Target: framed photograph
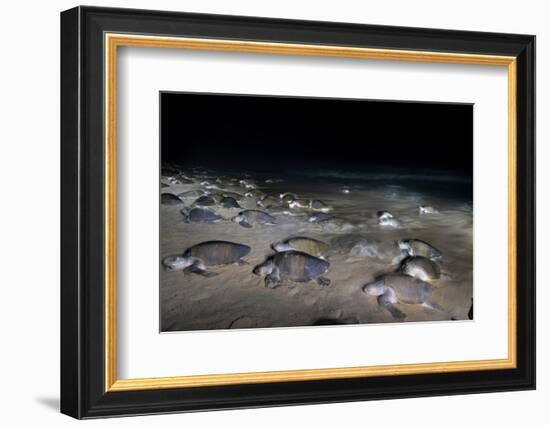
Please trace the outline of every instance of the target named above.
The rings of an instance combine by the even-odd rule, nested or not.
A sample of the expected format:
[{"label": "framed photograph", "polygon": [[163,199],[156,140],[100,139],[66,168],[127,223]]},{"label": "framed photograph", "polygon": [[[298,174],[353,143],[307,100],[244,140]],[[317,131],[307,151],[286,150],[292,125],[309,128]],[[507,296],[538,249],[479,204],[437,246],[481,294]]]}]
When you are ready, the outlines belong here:
[{"label": "framed photograph", "polygon": [[535,389],[535,158],[535,36],[87,7],[78,7],[61,13],[61,161],[62,165],[61,412],[82,418]]}]

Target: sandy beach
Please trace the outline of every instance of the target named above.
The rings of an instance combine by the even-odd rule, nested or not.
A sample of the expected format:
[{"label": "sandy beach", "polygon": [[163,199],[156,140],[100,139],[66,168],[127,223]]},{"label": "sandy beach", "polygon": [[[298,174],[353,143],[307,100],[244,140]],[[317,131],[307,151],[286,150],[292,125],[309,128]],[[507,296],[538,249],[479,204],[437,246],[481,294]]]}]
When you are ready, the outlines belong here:
[{"label": "sandy beach", "polygon": [[[429,177],[416,178],[416,184],[410,184],[413,179],[405,177],[384,179],[371,176],[364,178],[336,178],[331,175],[281,179],[255,175],[246,178],[265,194],[279,197],[280,193],[291,192],[304,200],[319,199],[331,207],[330,214],[350,224],[352,228],[327,230],[307,220],[312,211],[305,209],[291,209],[292,215],[273,213],[277,224],[272,226],[257,224],[248,229],[230,220],[241,210],[214,205],[210,208],[226,219],[216,223],[186,223],[180,211],[184,207],[191,207],[194,199],[184,199],[184,205],[160,205],[160,262],[166,256],[183,254],[186,249],[198,243],[211,240],[224,240],[251,246],[250,254],[243,258],[247,264],[218,266],[212,269],[218,274],[212,277],[161,268],[160,283],[161,331],[173,331],[380,323],[397,321],[388,311],[380,306],[376,297],[363,292],[362,287],[378,276],[396,271],[400,266],[392,261],[397,240],[418,239],[428,242],[442,252],[441,277],[431,283],[436,287],[431,298],[442,309],[430,309],[418,304],[399,303],[397,307],[407,315],[402,321],[467,320],[473,294],[472,202],[467,196],[448,196],[448,188],[462,183],[440,179],[435,186]],[[331,280],[330,286],[322,286],[313,281],[302,283],[286,282],[274,289],[266,288],[263,277],[252,273],[253,268],[274,253],[271,244],[295,236],[306,236],[325,242],[331,247],[326,259],[331,264],[325,276]],[[245,195],[247,191],[235,176],[218,175],[213,171],[184,170],[190,178],[183,183],[162,177],[161,181],[167,185],[160,192],[176,194],[209,186],[212,192],[233,192]],[[400,228],[385,228],[378,224],[376,213],[381,210],[389,210],[400,223]],[[244,197],[238,201],[242,208],[259,209],[256,198]],[[435,207],[438,213],[419,215],[418,206],[423,204]]]}]

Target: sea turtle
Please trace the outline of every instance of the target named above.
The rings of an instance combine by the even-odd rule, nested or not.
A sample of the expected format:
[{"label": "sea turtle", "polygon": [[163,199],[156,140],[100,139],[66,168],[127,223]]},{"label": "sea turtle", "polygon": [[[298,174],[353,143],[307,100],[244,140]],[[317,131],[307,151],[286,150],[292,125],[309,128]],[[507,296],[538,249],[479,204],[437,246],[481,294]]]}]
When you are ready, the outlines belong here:
[{"label": "sea turtle", "polygon": [[235,198],[228,196],[226,196],[221,199],[220,204],[225,208],[241,208],[241,206],[240,206]]},{"label": "sea turtle", "polygon": [[179,205],[183,204],[183,201],[177,196],[171,193],[162,193],[161,196],[161,204],[166,205]]},{"label": "sea turtle", "polygon": [[400,227],[400,222],[388,211],[378,211],[377,213],[378,223],[381,227],[385,227],[396,228]]},{"label": "sea turtle", "polygon": [[256,189],[257,187],[255,184],[247,180],[243,180],[245,179],[239,181],[239,183],[240,185],[248,189]]},{"label": "sea turtle", "polygon": [[287,203],[291,209],[303,208],[304,209],[309,208],[310,203],[308,202],[310,201],[295,199]]},{"label": "sea turtle", "polygon": [[325,286],[330,284],[330,280],[322,275],[328,271],[330,263],[324,260],[299,251],[284,251],[276,254],[270,257],[263,263],[254,268],[253,273],[259,275],[266,275],[265,282],[266,287],[276,288],[282,282],[290,281],[293,282],[307,282],[315,279],[318,284]]},{"label": "sea turtle", "polygon": [[223,217],[219,215],[214,211],[208,208],[204,207],[195,207],[188,210],[183,209],[179,212],[183,215],[186,222],[199,222],[214,223],[222,221]]},{"label": "sea turtle", "polygon": [[264,196],[264,194],[261,190],[255,189],[254,189],[245,193],[245,197],[249,197],[253,198],[260,199]]},{"label": "sea turtle", "polygon": [[432,260],[440,259],[442,256],[442,252],[428,243],[421,240],[415,239],[408,239],[406,240],[402,240],[398,242],[401,249],[406,252],[410,256],[421,256],[426,257]]},{"label": "sea turtle", "polygon": [[211,194],[207,196],[211,197],[214,201],[216,203],[220,203],[223,199],[225,196],[220,193],[211,193]]},{"label": "sea turtle", "polygon": [[262,208],[268,208],[281,205],[280,200],[272,196],[265,196],[257,202],[257,206],[258,206]]},{"label": "sea turtle", "polygon": [[346,220],[336,217],[332,217],[327,219],[320,221],[316,223],[323,231],[332,232],[351,231],[356,227],[352,223]]},{"label": "sea turtle", "polygon": [[191,190],[179,193],[177,196],[184,199],[189,198],[196,198],[200,197],[204,195],[208,195],[209,193],[208,191],[201,189],[197,189],[195,190]]},{"label": "sea turtle", "polygon": [[306,253],[313,256],[322,258],[324,254],[326,254],[330,247],[329,245],[321,241],[312,238],[304,237],[293,237],[277,243],[272,244],[272,248],[277,252],[292,251],[298,251]]},{"label": "sea turtle", "polygon": [[190,184],[194,183],[193,180],[181,174],[176,177],[179,183],[182,184]]},{"label": "sea turtle", "polygon": [[275,218],[269,214],[262,211],[256,210],[245,210],[240,212],[237,216],[233,217],[232,220],[237,223],[244,227],[250,228],[257,223],[267,225],[272,225],[276,224]]},{"label": "sea turtle", "polygon": [[389,219],[394,218],[393,214],[391,212],[384,210],[382,210],[377,212],[377,217],[379,220],[382,219]]},{"label": "sea turtle", "polygon": [[334,252],[344,254],[349,254],[350,250],[360,243],[366,243],[370,240],[365,236],[360,234],[354,233],[346,234],[334,237],[330,241],[331,251]]},{"label": "sea turtle", "polygon": [[199,206],[211,206],[216,204],[216,201],[212,196],[208,195],[204,195],[195,200],[193,204]]},{"label": "sea turtle", "polygon": [[435,287],[429,283],[408,275],[400,274],[387,274],[370,283],[365,284],[362,289],[368,295],[378,296],[378,301],[379,305],[386,309],[395,319],[404,319],[406,315],[394,305],[399,302],[406,304],[419,304],[432,309],[443,310],[440,306],[430,301],[433,291]]},{"label": "sea turtle", "polygon": [[212,267],[233,264],[248,264],[242,258],[249,254],[251,250],[249,246],[232,242],[224,241],[207,241],[195,245],[189,248],[180,256],[167,256],[162,262],[165,268],[172,270],[180,270],[200,274],[206,277],[217,275],[215,273],[206,271],[206,267]]},{"label": "sea turtle", "polygon": [[406,258],[402,263],[400,270],[403,273],[424,281],[431,281],[439,279],[441,275],[441,269],[439,264],[423,256],[414,256]]},{"label": "sea turtle", "polygon": [[349,187],[344,187],[340,189],[340,192],[344,194],[346,194],[346,195],[351,193],[351,191]]},{"label": "sea turtle", "polygon": [[290,211],[288,210],[287,206],[280,204],[276,205],[271,205],[267,207],[266,208],[267,212],[271,214],[279,214],[290,215]]},{"label": "sea turtle", "polygon": [[237,201],[241,200],[243,197],[243,195],[239,193],[235,192],[227,191],[220,192],[222,193],[220,194],[224,196],[222,197],[229,197],[233,198]]},{"label": "sea turtle", "polygon": [[432,214],[437,214],[438,212],[436,209],[431,206],[425,205],[421,205],[418,207],[419,211],[419,215]]},{"label": "sea turtle", "polygon": [[282,203],[287,204],[297,199],[297,197],[295,194],[286,192],[280,194],[279,197]]},{"label": "sea turtle", "polygon": [[321,222],[328,219],[335,218],[331,215],[323,212],[315,212],[309,216],[308,221],[312,223],[316,223]]},{"label": "sea turtle", "polygon": [[364,238],[359,240],[350,248],[349,253],[351,256],[362,257],[367,257],[376,262],[384,264],[393,264],[391,265],[399,264],[407,255],[399,247],[398,243],[392,240],[386,240],[382,241]]},{"label": "sea turtle", "polygon": [[333,208],[329,206],[322,201],[318,200],[311,200],[309,203],[309,208],[314,211],[327,212],[331,211]]}]

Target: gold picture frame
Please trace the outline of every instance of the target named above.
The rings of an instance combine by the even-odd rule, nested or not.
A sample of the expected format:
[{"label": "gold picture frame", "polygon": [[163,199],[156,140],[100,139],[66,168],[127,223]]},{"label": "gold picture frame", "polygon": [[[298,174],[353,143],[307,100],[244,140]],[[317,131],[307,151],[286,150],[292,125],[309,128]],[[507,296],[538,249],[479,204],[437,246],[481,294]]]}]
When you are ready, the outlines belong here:
[{"label": "gold picture frame", "polygon": [[[362,400],[535,389],[535,37],[531,35],[490,33],[215,15],[80,6],[61,13],[61,412],[76,418],[83,418]],[[120,339],[117,324],[117,187],[117,89],[120,84],[117,63],[120,50],[128,47],[274,55],[352,59],[358,61],[391,61],[404,64],[415,62],[498,67],[507,71],[508,164],[507,169],[508,210],[497,213],[507,215],[508,231],[507,281],[499,282],[507,293],[507,357],[493,359],[346,367],[162,377],[121,378],[117,372],[117,343]]]},{"label": "gold picture frame", "polygon": [[[107,124],[105,134],[106,170],[105,203],[106,207],[105,260],[106,267],[105,284],[105,336],[105,391],[118,391],[161,389],[310,380],[351,378],[447,372],[491,370],[512,368],[516,366],[516,257],[516,175],[516,134],[515,130],[516,108],[516,58],[511,56],[500,56],[401,50],[324,46],[207,39],[167,37],[105,33],[105,62],[106,82],[105,91]],[[508,75],[508,198],[509,202],[508,221],[509,242],[508,265],[508,357],[504,359],[354,367],[205,375],[124,379],[117,379],[116,370],[116,173],[116,123],[117,51],[118,47],[137,47],[239,52],[244,53],[275,54],[352,58],[362,60],[383,60],[495,66],[506,67]]]}]

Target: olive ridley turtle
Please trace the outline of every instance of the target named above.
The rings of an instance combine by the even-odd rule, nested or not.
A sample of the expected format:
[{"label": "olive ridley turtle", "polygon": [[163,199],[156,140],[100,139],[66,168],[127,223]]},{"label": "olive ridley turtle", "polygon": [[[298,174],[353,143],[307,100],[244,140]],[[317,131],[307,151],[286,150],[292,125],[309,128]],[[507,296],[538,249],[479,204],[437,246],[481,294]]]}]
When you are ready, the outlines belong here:
[{"label": "olive ridley turtle", "polygon": [[407,315],[394,305],[400,302],[406,304],[419,304],[425,307],[433,309],[442,310],[440,306],[430,301],[433,291],[435,287],[429,283],[408,275],[400,274],[386,274],[373,282],[365,284],[362,289],[368,295],[377,296],[379,305],[386,309],[395,319],[404,319]]},{"label": "olive ridley turtle", "polygon": [[194,207],[189,210],[183,209],[180,211],[184,218],[185,222],[193,222],[214,223],[222,221],[223,217],[218,214],[214,211],[206,207]]},{"label": "olive ridley turtle", "polygon": [[293,282],[308,282],[314,279],[320,285],[326,286],[330,284],[330,280],[322,275],[328,271],[330,263],[324,260],[299,251],[284,251],[276,254],[270,257],[263,263],[255,267],[253,273],[259,275],[266,275],[264,286],[274,288],[280,285],[280,283],[288,281]]},{"label": "olive ridley turtle", "polygon": [[214,276],[216,273],[206,271],[206,267],[212,267],[233,264],[248,264],[242,258],[249,254],[251,250],[250,246],[227,241],[207,241],[195,245],[187,249],[183,255],[169,256],[163,259],[163,264],[165,268],[172,270],[180,270],[200,274],[206,277]]},{"label": "olive ridley turtle", "polygon": [[162,193],[161,196],[161,204],[166,205],[179,205],[183,204],[183,201],[177,196],[171,193]]},{"label": "olive ridley turtle", "polygon": [[398,242],[401,249],[406,252],[410,256],[421,256],[426,257],[433,260],[436,259],[440,259],[442,256],[442,252],[433,246],[426,242],[418,239],[405,239]]},{"label": "olive ridley turtle", "polygon": [[424,281],[431,281],[439,279],[441,275],[441,269],[438,263],[422,256],[415,256],[404,259],[400,269],[403,273]]},{"label": "olive ridley turtle", "polygon": [[292,251],[298,251],[303,252],[316,257],[323,257],[324,254],[326,254],[330,247],[329,245],[321,241],[312,238],[304,237],[293,237],[277,243],[272,244],[272,248],[277,252]]},{"label": "olive ridley turtle", "polygon": [[265,225],[272,225],[276,224],[275,218],[269,214],[262,211],[256,210],[245,210],[240,212],[237,216],[233,217],[231,220],[246,228],[250,228],[257,223]]}]

